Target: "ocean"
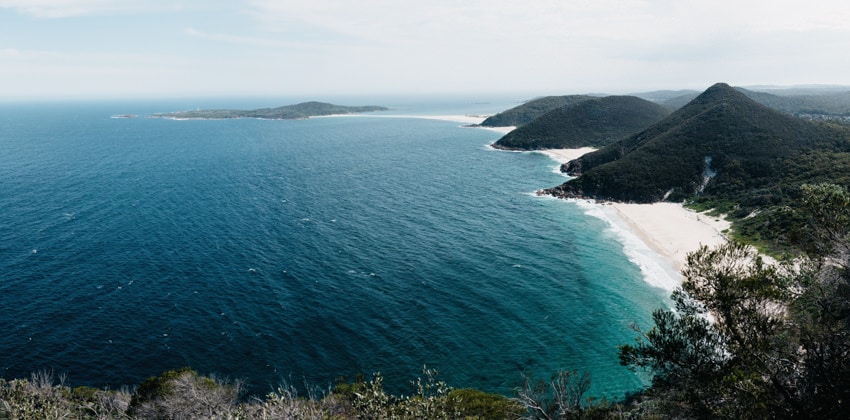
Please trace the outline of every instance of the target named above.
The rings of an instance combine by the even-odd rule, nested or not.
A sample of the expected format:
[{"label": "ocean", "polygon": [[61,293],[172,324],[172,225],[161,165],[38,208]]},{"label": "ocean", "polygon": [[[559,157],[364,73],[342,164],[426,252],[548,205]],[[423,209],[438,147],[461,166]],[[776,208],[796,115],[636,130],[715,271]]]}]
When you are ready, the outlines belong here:
[{"label": "ocean", "polygon": [[350,100],[351,105],[378,104],[394,110],[375,115],[283,121],[253,120],[172,120],[145,118],[113,119],[114,113],[146,115],[183,109],[222,107],[247,109],[295,102],[267,99],[0,104],[0,359],[0,376],[11,380],[43,369],[66,374],[69,384],[116,388],[171,369],[189,366],[202,373],[244,381],[250,394],[263,395],[284,382],[326,388],[336,380],[380,371],[390,392],[410,393],[409,384],[427,365],[451,386],[513,395],[524,373],[543,379],[563,368],[590,372],[593,396],[619,397],[644,385],[646,378],[618,365],[617,345],[634,342],[633,322],[647,326],[653,309],[669,305],[669,291],[652,285],[640,257],[630,252],[623,232],[580,203],[535,196],[534,191],[564,182],[555,162],[542,154],[497,151],[488,147],[501,134],[448,121],[424,119],[427,115],[495,113],[518,104],[511,99],[470,100],[459,98],[404,100],[398,98]]}]

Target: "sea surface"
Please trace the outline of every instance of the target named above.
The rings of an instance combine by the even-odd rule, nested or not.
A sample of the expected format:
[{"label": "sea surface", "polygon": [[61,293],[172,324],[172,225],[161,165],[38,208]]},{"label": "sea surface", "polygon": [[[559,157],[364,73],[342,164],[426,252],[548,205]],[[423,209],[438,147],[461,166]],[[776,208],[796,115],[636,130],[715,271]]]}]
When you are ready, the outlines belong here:
[{"label": "sea surface", "polygon": [[[165,370],[189,366],[204,374],[246,381],[249,393],[263,395],[284,382],[327,388],[336,378],[381,372],[390,391],[405,393],[425,364],[453,387],[473,387],[512,396],[524,373],[545,379],[560,368],[591,372],[593,395],[615,397],[639,388],[646,379],[618,365],[617,346],[635,339],[630,323],[648,326],[652,309],[669,305],[666,290],[651,286],[635,257],[626,256],[623,235],[586,205],[534,195],[534,191],[564,182],[554,162],[542,154],[497,151],[488,147],[501,133],[423,117],[429,115],[494,113],[518,105],[511,99],[375,99],[347,102],[390,106],[394,110],[369,116],[315,118],[304,120],[175,120],[143,118],[155,112],[217,107],[250,109],[295,102],[267,99],[0,104],[0,347],[0,377],[11,380],[43,369],[66,374],[70,385],[109,386],[134,385]],[[139,114],[140,118],[114,119],[113,114]]]}]

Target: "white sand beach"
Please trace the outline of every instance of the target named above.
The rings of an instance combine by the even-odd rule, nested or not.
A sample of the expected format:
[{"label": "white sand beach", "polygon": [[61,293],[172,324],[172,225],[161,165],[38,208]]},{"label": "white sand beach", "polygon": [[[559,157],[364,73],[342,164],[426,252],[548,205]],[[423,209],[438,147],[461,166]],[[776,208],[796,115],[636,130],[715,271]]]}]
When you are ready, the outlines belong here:
[{"label": "white sand beach", "polygon": [[459,122],[466,124],[481,124],[488,116],[466,115],[435,115],[433,116],[425,115],[423,116],[407,116],[405,117],[428,119]]},{"label": "white sand beach", "polygon": [[[680,204],[672,203],[633,204],[606,202],[601,202],[596,204],[611,222],[629,231],[650,249],[669,262],[678,274],[687,262],[687,255],[705,245],[712,247],[724,243],[726,239],[724,232],[730,227],[730,223],[720,217],[713,217],[687,209]],[[560,163],[575,159],[596,149],[588,148],[580,149],[562,149],[541,151]]]},{"label": "white sand beach", "polygon": [[488,116],[466,115],[439,115],[437,116],[417,116],[416,118],[430,119],[448,121],[460,122],[469,125],[475,125],[479,128],[506,134],[515,129],[516,127],[512,126],[500,127],[495,127],[479,126]]},{"label": "white sand beach", "polygon": [[651,249],[670,261],[678,273],[685,266],[688,254],[697,250],[703,245],[713,247],[727,242],[724,231],[730,228],[730,223],[722,218],[710,216],[687,209],[680,204],[663,202],[648,204],[603,203],[603,210],[609,217],[621,220],[640,239]]},{"label": "white sand beach", "polygon": [[571,149],[550,149],[540,150],[539,152],[544,154],[561,164],[566,163],[588,153],[598,150],[590,147],[583,147],[585,148]]}]

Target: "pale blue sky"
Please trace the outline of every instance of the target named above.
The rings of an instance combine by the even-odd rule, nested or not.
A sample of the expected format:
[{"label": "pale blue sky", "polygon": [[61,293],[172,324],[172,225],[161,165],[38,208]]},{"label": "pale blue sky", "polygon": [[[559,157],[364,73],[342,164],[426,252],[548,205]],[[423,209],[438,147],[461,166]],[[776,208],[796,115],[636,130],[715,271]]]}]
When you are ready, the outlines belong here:
[{"label": "pale blue sky", "polygon": [[661,89],[702,89],[720,80],[738,85],[769,84],[850,84],[850,6],[845,1],[727,0],[701,1],[639,0],[413,0],[233,0],[0,0],[0,99],[27,98],[396,94],[485,92],[543,94],[600,92],[619,93]]}]

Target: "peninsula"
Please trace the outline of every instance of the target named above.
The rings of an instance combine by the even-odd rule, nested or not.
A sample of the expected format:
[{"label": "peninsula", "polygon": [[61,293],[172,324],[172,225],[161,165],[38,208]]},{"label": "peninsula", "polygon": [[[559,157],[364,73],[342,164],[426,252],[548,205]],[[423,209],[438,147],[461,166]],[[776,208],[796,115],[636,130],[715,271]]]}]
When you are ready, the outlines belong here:
[{"label": "peninsula", "polygon": [[[667,117],[671,112],[662,106],[634,96],[608,96],[606,97],[586,97],[546,112],[507,134],[492,145],[494,148],[512,150],[571,149],[585,147],[602,147],[615,142],[634,133],[641,131]],[[528,106],[525,104],[512,110],[518,112]]]},{"label": "peninsula", "polygon": [[850,164],[850,129],[842,125],[799,118],[758,103],[727,84],[717,83],[669,116],[645,129],[564,164],[560,170],[574,177],[557,187],[546,189],[540,193],[567,198],[584,198],[627,203],[685,202],[694,210],[712,210],[714,214],[726,214],[732,225],[732,237],[777,254],[796,251],[788,248],[790,237],[806,237],[806,226],[791,210],[801,206],[802,185],[821,183],[847,185],[847,169]]},{"label": "peninsula", "polygon": [[344,106],[321,102],[312,101],[272,108],[265,108],[250,110],[237,110],[225,109],[182,111],[154,114],[150,117],[157,118],[180,119],[228,119],[247,118],[285,120],[294,119],[303,119],[316,116],[339,115],[381,111],[385,111],[389,109],[381,106]]}]

